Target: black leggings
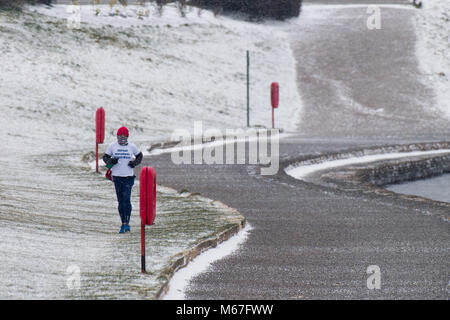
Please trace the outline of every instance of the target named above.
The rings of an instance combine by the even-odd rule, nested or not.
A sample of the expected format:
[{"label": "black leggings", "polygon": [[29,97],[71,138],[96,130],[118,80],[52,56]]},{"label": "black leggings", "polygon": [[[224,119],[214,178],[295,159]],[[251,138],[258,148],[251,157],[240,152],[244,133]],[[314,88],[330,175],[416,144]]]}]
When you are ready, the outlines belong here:
[{"label": "black leggings", "polygon": [[131,194],[132,188],[134,184],[135,176],[123,177],[113,176],[113,180],[115,187],[118,203],[118,209],[122,223],[125,224],[129,224],[132,209],[131,200]]}]

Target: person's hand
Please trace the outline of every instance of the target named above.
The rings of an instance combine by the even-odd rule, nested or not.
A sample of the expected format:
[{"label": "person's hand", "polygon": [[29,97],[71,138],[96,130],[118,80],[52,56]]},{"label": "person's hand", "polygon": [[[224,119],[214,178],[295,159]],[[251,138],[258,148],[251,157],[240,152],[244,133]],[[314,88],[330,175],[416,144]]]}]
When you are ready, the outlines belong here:
[{"label": "person's hand", "polygon": [[112,165],[114,165],[118,163],[119,158],[111,158],[110,163]]},{"label": "person's hand", "polygon": [[129,167],[134,168],[136,165],[134,161],[129,161],[128,166],[131,166]]}]

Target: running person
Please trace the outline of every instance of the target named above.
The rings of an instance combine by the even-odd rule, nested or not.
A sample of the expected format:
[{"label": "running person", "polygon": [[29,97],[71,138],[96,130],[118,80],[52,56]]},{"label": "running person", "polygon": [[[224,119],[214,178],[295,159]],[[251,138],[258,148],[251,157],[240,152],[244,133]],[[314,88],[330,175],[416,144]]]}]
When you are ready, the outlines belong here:
[{"label": "running person", "polygon": [[[126,127],[121,127],[117,132],[117,141],[110,144],[107,149],[105,154],[103,157],[103,161],[108,165],[113,165],[112,170],[112,177],[115,187],[118,203],[118,209],[122,224],[121,228],[119,233],[131,232],[129,224],[132,209],[131,200],[131,193],[135,178],[134,172],[133,168],[141,163],[143,156],[142,152],[137,148],[135,144],[128,142],[129,132]],[[132,159],[134,155],[135,160]]]}]

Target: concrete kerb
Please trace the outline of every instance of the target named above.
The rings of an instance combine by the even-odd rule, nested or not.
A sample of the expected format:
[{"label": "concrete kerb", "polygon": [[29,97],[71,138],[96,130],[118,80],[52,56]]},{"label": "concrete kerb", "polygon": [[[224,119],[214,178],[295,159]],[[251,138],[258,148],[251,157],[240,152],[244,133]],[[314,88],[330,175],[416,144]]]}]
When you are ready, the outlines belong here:
[{"label": "concrete kerb", "polygon": [[199,255],[209,249],[217,247],[220,244],[226,241],[236,234],[245,227],[246,223],[245,217],[241,216],[241,218],[235,221],[232,226],[228,227],[215,236],[214,236],[202,241],[194,246],[174,256],[175,260],[170,266],[166,268],[165,273],[166,280],[162,287],[158,291],[155,295],[155,299],[159,300],[163,298],[168,291],[170,286],[170,282],[175,273],[180,269],[185,267],[193,260]]}]

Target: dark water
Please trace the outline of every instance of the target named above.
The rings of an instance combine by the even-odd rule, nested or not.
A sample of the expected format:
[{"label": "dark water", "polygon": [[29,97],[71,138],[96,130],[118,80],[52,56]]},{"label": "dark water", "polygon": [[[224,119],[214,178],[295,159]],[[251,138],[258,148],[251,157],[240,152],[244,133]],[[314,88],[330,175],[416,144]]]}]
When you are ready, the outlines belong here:
[{"label": "dark water", "polygon": [[439,201],[450,202],[450,174],[446,174],[444,175],[428,179],[421,180],[395,185],[390,185],[387,189],[398,193],[415,195],[420,196]]}]

